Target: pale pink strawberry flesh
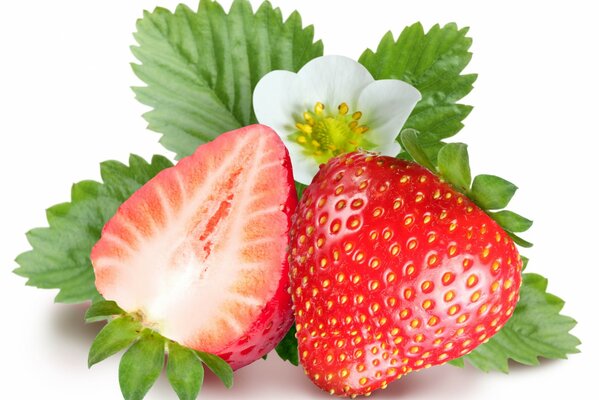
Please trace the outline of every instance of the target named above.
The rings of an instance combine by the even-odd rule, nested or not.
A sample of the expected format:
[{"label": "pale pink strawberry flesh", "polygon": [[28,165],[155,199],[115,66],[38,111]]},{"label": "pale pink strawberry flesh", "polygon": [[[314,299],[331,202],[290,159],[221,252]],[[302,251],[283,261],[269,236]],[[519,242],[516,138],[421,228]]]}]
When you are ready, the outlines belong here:
[{"label": "pale pink strawberry flesh", "polygon": [[213,141],[199,147],[193,155],[183,159],[174,167],[162,171],[127,200],[104,228],[101,238],[91,253],[98,291],[107,299],[116,301],[126,311],[143,315],[144,322],[168,338],[189,347],[223,356],[235,369],[246,365],[270,351],[282,338],[292,323],[291,299],[287,291],[289,283],[286,255],[290,217],[297,203],[288,153],[280,139],[270,128],[256,125],[223,134]]}]

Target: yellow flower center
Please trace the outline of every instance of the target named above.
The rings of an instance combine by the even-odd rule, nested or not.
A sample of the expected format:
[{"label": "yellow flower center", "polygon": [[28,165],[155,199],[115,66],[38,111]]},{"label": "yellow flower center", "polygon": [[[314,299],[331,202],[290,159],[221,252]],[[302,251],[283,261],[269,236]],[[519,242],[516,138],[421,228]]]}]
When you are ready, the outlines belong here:
[{"label": "yellow flower center", "polygon": [[316,102],[313,111],[307,111],[302,114],[303,120],[297,121],[295,126],[298,130],[288,137],[302,146],[304,154],[315,159],[320,163],[325,163],[331,158],[340,154],[353,151],[359,148],[369,150],[376,146],[367,140],[365,133],[369,131],[369,127],[360,123],[362,112],[358,111],[351,113],[348,105],[344,102],[339,105],[336,112],[328,112],[322,102]]}]

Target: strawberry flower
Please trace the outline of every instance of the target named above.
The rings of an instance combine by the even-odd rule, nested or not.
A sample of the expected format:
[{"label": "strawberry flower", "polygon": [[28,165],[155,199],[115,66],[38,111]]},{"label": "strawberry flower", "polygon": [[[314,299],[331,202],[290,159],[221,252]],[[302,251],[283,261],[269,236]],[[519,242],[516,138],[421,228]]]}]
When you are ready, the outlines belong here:
[{"label": "strawberry flower", "polygon": [[259,81],[254,92],[253,103],[256,116],[259,122],[274,129],[288,148],[292,162],[295,180],[304,184],[309,184],[321,164],[340,154],[360,149],[372,151],[389,156],[396,156],[401,148],[396,139],[403,125],[421,97],[420,92],[409,84],[399,80],[375,80],[365,67],[352,59],[341,56],[323,56],[310,61],[296,73],[279,70],[270,72]]}]

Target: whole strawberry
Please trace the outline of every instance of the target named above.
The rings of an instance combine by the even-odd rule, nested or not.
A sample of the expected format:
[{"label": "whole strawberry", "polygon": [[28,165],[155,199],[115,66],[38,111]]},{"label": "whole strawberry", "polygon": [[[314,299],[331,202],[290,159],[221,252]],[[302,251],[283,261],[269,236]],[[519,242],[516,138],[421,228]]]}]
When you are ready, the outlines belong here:
[{"label": "whole strawberry", "polygon": [[301,361],[306,372],[316,385],[330,393],[344,396],[365,395],[412,371],[444,363],[468,353],[495,334],[511,316],[518,298],[522,262],[513,242],[497,223],[465,196],[424,168],[415,163],[363,152],[355,152],[332,159],[321,169],[305,192],[296,213],[291,232],[291,280]]}]

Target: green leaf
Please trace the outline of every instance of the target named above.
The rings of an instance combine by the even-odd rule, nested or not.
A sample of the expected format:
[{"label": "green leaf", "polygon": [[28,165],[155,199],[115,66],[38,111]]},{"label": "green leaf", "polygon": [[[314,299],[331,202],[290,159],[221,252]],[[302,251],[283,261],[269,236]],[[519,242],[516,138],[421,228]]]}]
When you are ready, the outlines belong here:
[{"label": "green leaf", "polygon": [[101,164],[101,175],[104,182],[85,181],[77,183],[72,187],[70,203],[63,203],[47,209],[48,228],[36,228],[27,233],[27,237],[33,249],[18,256],[16,262],[21,266],[13,272],[28,279],[27,284],[41,288],[58,288],[59,292],[55,301],[65,303],[78,303],[90,300],[102,300],[95,287],[95,279],[89,255],[94,244],[99,240],[102,228],[113,215],[121,204],[145,183],[163,169],[172,166],[171,162],[161,156],[154,156],[150,164],[136,155],[131,155],[128,166],[115,161],[108,161]]},{"label": "green leaf", "polygon": [[419,134],[416,130],[412,129],[404,129],[401,133],[400,137],[401,143],[404,149],[408,152],[412,159],[421,165],[433,172],[436,172],[436,168],[430,160],[424,149],[419,142]]},{"label": "green leaf", "polygon": [[319,41],[314,44],[314,34],[312,25],[303,29],[300,15],[294,11],[285,22],[279,9],[273,9],[269,2],[264,2],[254,13],[248,0],[235,0],[228,15],[216,1],[202,0],[196,13],[183,5],[178,6],[174,13],[162,8],[157,8],[152,12],[145,12],[143,19],[138,20],[135,38],[139,46],[132,47],[132,52],[141,64],[133,64],[134,73],[148,86],[134,88],[138,100],[154,109],[144,115],[149,124],[150,129],[163,134],[161,142],[166,148],[175,152],[178,158],[190,155],[197,146],[213,139],[221,133],[257,122],[252,107],[252,90],[263,75],[274,70],[297,71],[310,60],[323,54],[323,44]]},{"label": "green leaf", "polygon": [[167,375],[170,383],[180,400],[195,400],[200,392],[204,377],[204,371],[201,360],[193,350],[181,346],[174,342],[168,342],[168,352]]},{"label": "green leaf", "polygon": [[475,367],[484,371],[498,370],[508,372],[508,360],[512,359],[519,363],[529,365],[537,365],[539,357],[554,359],[566,359],[568,354],[579,353],[577,347],[581,342],[569,332],[577,324],[574,319],[560,314],[565,302],[555,296],[547,293],[547,279],[537,274],[525,273],[523,279],[519,301],[513,315],[503,328],[485,344],[478,347],[464,358]]},{"label": "green leaf", "polygon": [[493,210],[505,208],[509,203],[518,188],[510,182],[502,178],[491,175],[479,175],[474,178],[470,195],[470,197],[482,208],[486,210]]},{"label": "green leaf", "polygon": [[142,328],[141,324],[130,317],[126,316],[117,318],[108,323],[98,334],[91,346],[88,358],[88,368],[126,348],[139,337]]},{"label": "green leaf", "polygon": [[282,340],[276,347],[275,349],[280,358],[285,361],[289,361],[293,365],[298,366],[299,364],[298,343],[296,337],[296,329],[294,325],[291,328]]},{"label": "green leaf", "polygon": [[467,149],[467,145],[460,143],[450,143],[441,148],[438,154],[438,168],[442,176],[449,182],[458,188],[466,192],[469,190],[471,181],[471,174]]},{"label": "green leaf", "polygon": [[233,373],[232,369],[228,363],[227,363],[221,358],[213,354],[197,351],[195,352],[199,357],[208,367],[213,373],[219,377],[219,378],[227,388],[231,388],[233,384]]},{"label": "green leaf", "polygon": [[507,210],[503,210],[495,213],[489,213],[490,216],[496,221],[506,230],[512,232],[523,232],[529,229],[532,225],[533,221],[527,219],[513,212]]},{"label": "green leaf", "polygon": [[474,74],[460,75],[472,57],[469,49],[473,40],[466,36],[468,28],[458,29],[455,24],[448,24],[443,27],[435,25],[426,34],[420,22],[404,29],[396,41],[390,32],[384,36],[375,52],[369,49],[364,52],[359,60],[371,73],[375,79],[400,79],[413,85],[421,92],[422,98],[405,124],[403,128],[412,128],[420,132],[423,146],[432,145],[457,133],[463,126],[462,122],[471,111],[472,107],[456,103],[471,91],[477,76]]},{"label": "green leaf", "polygon": [[158,378],[164,365],[165,353],[165,343],[164,338],[159,335],[153,333],[149,330],[145,330],[142,337],[123,355],[119,367],[119,381],[122,394],[126,400],[142,400]]},{"label": "green leaf", "polygon": [[108,319],[115,315],[122,315],[127,313],[119,307],[114,301],[100,301],[91,305],[91,307],[86,311],[85,318],[86,322],[96,322],[102,320]]},{"label": "green leaf", "polygon": [[522,271],[526,270],[527,266],[529,262],[529,258],[525,257],[526,256],[521,256],[522,266]]}]

